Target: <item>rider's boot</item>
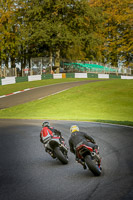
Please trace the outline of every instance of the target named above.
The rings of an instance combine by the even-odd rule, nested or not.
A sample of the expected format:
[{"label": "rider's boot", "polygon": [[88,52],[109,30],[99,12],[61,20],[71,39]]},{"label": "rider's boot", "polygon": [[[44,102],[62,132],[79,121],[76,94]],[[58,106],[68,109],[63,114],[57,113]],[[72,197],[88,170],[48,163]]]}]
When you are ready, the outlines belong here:
[{"label": "rider's boot", "polygon": [[87,169],[85,162],[80,159],[76,157],[76,161],[82,165],[83,167],[83,169]]},{"label": "rider's boot", "polygon": [[83,165],[83,169],[87,169],[85,162]]}]

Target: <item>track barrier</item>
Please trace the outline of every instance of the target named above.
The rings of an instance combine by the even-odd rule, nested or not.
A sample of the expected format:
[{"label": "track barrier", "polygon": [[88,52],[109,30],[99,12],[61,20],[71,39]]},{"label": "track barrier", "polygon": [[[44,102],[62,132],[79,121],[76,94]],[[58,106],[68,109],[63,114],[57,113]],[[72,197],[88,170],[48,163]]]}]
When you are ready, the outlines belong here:
[{"label": "track barrier", "polygon": [[106,79],[133,79],[133,76],[114,75],[110,74],[103,74],[87,73],[61,73],[57,74],[50,74],[36,75],[21,77],[17,77],[13,76],[13,77],[0,78],[0,85],[14,84],[16,83],[30,81],[34,81],[48,79],[54,79],[71,78],[97,78],[101,79],[99,78]]}]

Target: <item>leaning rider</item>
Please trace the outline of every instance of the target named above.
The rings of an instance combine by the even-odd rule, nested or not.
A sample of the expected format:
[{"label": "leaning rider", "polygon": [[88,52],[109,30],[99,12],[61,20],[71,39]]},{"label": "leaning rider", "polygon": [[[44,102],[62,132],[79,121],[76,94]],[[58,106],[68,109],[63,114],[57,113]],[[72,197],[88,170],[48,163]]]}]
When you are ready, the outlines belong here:
[{"label": "leaning rider", "polygon": [[50,123],[46,121],[44,121],[42,125],[42,129],[40,133],[40,142],[42,142],[43,143],[45,147],[45,151],[47,152],[47,146],[46,148],[47,144],[46,146],[47,142],[47,139],[49,136],[53,137],[54,135],[59,136],[62,143],[65,143],[63,136],[62,136],[60,131],[52,127],[50,127]]},{"label": "leaning rider", "polygon": [[81,142],[86,145],[92,147],[94,151],[97,151],[98,147],[98,145],[96,145],[96,143],[94,139],[86,133],[79,131],[79,127],[77,125],[73,125],[70,127],[70,131],[71,135],[69,139],[69,141],[70,151],[76,155],[76,161],[82,164],[84,169],[86,169],[86,167],[85,163],[81,160],[80,160],[76,154],[75,150],[77,145]]}]

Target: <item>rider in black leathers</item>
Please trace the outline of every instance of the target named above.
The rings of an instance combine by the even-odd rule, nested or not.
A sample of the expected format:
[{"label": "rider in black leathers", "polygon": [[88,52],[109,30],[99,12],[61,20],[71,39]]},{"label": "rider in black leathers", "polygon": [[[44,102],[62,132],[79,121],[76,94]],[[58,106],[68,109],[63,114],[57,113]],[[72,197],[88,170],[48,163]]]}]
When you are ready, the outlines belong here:
[{"label": "rider in black leathers", "polygon": [[[73,125],[73,127],[72,125],[70,129],[71,137],[70,136],[69,141],[70,151],[76,155],[76,161],[78,161],[79,162],[79,160],[76,154],[75,150],[77,145],[81,142],[85,143],[84,144],[93,148],[93,150],[98,148],[98,144],[97,146],[96,143],[94,139],[86,133],[79,131],[79,129],[77,125]],[[86,169],[86,165],[85,167],[84,163],[80,162],[83,165],[84,169]]]}]

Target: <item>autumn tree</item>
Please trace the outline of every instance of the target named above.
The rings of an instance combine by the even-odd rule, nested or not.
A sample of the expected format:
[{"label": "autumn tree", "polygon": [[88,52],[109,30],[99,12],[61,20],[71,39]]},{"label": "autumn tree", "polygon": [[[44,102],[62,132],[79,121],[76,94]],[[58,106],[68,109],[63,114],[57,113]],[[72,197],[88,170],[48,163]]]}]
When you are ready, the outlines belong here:
[{"label": "autumn tree", "polygon": [[15,62],[18,57],[20,46],[21,41],[20,30],[20,26],[21,24],[19,16],[19,12],[22,7],[24,1],[18,0],[1,0],[0,3],[0,59],[2,62],[3,60],[7,67],[8,66],[9,58],[12,64],[10,65],[13,67],[15,67]]},{"label": "autumn tree", "polygon": [[131,0],[109,0],[111,1],[103,0],[91,0],[90,2],[91,6],[95,7],[99,7],[103,9],[103,14],[106,18],[106,20],[104,23],[104,28],[102,33],[105,38],[104,46],[102,47],[102,51],[105,58],[104,59],[105,62],[108,62],[115,66],[118,66],[119,62],[123,62],[127,67],[132,61],[133,63],[133,37],[132,39],[133,33],[133,28],[132,30],[133,24],[133,1]]}]

